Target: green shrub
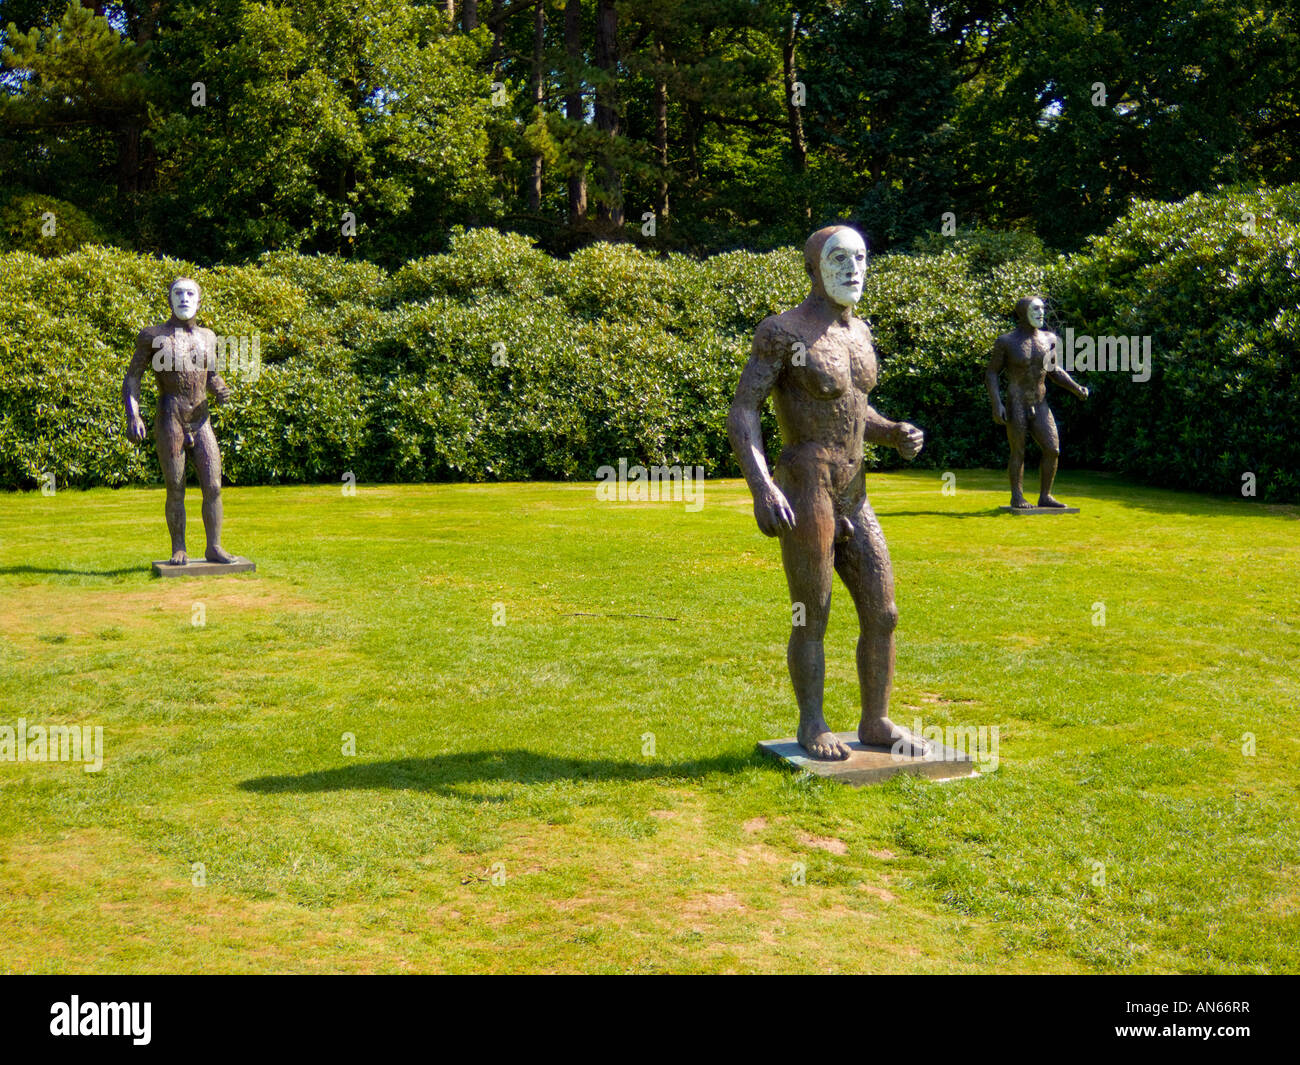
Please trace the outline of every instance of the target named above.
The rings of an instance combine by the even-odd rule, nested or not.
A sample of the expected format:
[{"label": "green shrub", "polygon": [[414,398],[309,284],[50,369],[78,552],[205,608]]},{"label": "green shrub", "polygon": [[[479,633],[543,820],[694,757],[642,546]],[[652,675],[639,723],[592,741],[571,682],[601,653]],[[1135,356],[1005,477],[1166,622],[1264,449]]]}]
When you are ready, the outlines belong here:
[{"label": "green shrub", "polygon": [[106,233],[88,214],[72,204],[50,196],[20,192],[0,193],[0,252],[24,251],[45,257],[61,256],[87,244],[110,244],[110,239]]},{"label": "green shrub", "polygon": [[[413,261],[390,275],[365,262],[276,252],[248,265],[198,270],[193,265],[93,246],[48,260],[22,252],[0,255],[0,486],[30,487],[49,471],[63,484],[124,484],[158,480],[154,449],[125,441],[120,384],[139,327],[167,317],[166,286],[179,273],[193,274],[205,289],[201,320],[221,335],[258,338],[261,374],[229,374],[233,402],[214,413],[227,476],[233,483],[336,481],[349,469],[363,480],[588,479],[623,456],[633,463],[703,465],[709,475],[737,473],[725,431],[726,412],[757,322],[800,301],[809,289],[799,249],[725,254],[703,261],[600,243],[555,260],[514,234],[477,230],[455,234],[450,252]],[[882,371],[873,403],[886,416],[916,423],[928,436],[919,463],[939,468],[1003,465],[1006,433],[990,419],[982,374],[994,337],[1013,327],[1012,305],[1026,294],[1047,294],[1058,331],[1154,335],[1156,373],[1145,385],[1116,374],[1077,374],[1094,392],[1087,404],[1054,393],[1067,466],[1104,465],[1168,484],[1238,492],[1242,472],[1256,473],[1263,499],[1299,499],[1300,393],[1294,377],[1297,342],[1296,232],[1300,189],[1194,198],[1177,205],[1140,204],[1080,256],[1054,261],[1024,235],[969,232],[873,260],[859,311],[873,327]],[[771,452],[779,446],[770,404],[763,417]],[[890,466],[901,460],[883,448],[871,460]],[[1254,213],[1256,232],[1242,232],[1242,211]],[[153,384],[145,382],[146,415],[153,411]]]},{"label": "green shrub", "polygon": [[[945,469],[1006,464],[1006,431],[991,421],[983,374],[995,337],[1014,327],[1012,310],[1018,297],[1043,292],[1048,279],[1044,266],[1015,260],[987,273],[978,272],[961,252],[953,249],[942,253],[882,256],[869,271],[862,302],[865,315],[872,325],[881,364],[881,381],[871,403],[889,418],[911,422],[926,431],[927,444],[917,461],[922,465]],[[890,467],[901,462],[895,451],[880,450],[881,461]]]},{"label": "green shrub", "polygon": [[987,272],[1007,263],[1020,262],[1046,264],[1053,258],[1041,240],[1033,232],[1016,230],[1003,231],[972,227],[961,227],[950,237],[937,233],[930,233],[913,241],[911,249],[919,254],[941,254],[948,251],[958,252],[976,271]]},{"label": "green shrub", "polygon": [[1254,474],[1258,499],[1289,502],[1300,499],[1300,230],[1300,185],[1273,190],[1196,195],[1176,204],[1141,202],[1063,266],[1056,281],[1061,316],[1081,334],[1151,337],[1152,374],[1146,383],[1116,372],[1081,373],[1075,376],[1093,390],[1082,438],[1096,464],[1164,485],[1241,495],[1244,475]]}]

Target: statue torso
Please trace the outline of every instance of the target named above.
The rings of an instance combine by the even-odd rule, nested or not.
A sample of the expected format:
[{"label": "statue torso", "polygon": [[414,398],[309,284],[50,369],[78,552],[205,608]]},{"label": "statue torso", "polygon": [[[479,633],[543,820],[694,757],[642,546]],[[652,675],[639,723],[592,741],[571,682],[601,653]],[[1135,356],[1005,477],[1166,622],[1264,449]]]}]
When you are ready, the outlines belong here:
[{"label": "statue torso", "polygon": [[1041,402],[1045,397],[1045,383],[1047,370],[1051,367],[1050,358],[1056,335],[1048,330],[1037,330],[1031,333],[1021,328],[997,338],[997,345],[1001,348],[1004,358],[1004,368],[1007,375],[1009,396],[1013,400],[1026,400],[1032,403]]},{"label": "statue torso", "polygon": [[207,416],[207,384],[209,372],[215,369],[215,335],[211,329],[195,326],[188,329],[168,322],[145,330],[151,350],[162,356],[160,361],[163,368],[153,367],[159,394],[158,417],[174,417],[188,424],[200,424]]},{"label": "statue torso", "polygon": [[773,389],[773,400],[784,447],[782,461],[792,461],[804,454],[830,464],[832,485],[838,492],[860,478],[869,394],[877,382],[878,370],[870,329],[860,319],[850,318],[847,323],[836,322],[828,326],[809,321],[799,307],[771,319],[772,340],[782,355],[782,368]]}]

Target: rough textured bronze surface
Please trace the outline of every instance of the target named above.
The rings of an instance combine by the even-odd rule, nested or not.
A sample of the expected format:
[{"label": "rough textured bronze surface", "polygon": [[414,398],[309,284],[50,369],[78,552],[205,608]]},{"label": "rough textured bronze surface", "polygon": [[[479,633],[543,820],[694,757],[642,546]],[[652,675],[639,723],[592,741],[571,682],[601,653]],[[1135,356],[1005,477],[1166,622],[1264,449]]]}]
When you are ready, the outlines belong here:
[{"label": "rough textured bronze surface", "polygon": [[157,560],[152,563],[152,573],[159,577],[210,576],[249,572],[255,572],[256,566],[249,559],[236,555],[231,563],[215,563],[204,560],[191,560],[184,564],[173,564],[168,560]]},{"label": "rough textured bronze surface", "polygon": [[[1059,364],[1060,341],[1056,334],[1042,328],[1046,306],[1039,297],[1026,297],[1018,301],[1015,308],[1017,329],[997,338],[984,374],[994,421],[1005,426],[1010,446],[1009,476],[1012,508],[1030,510],[1034,507],[1023,495],[1023,474],[1027,439],[1031,437],[1041,449],[1039,509],[1063,509],[1065,505],[1052,497],[1051,490],[1059,463],[1060,443],[1055,419],[1046,401],[1046,382],[1049,378],[1081,399],[1087,399],[1088,390],[1073,380]],[[1000,393],[999,373],[1006,372],[1008,386],[1005,406]]]},{"label": "rough textured bronze surface", "polygon": [[889,748],[864,746],[854,733],[837,733],[836,737],[850,749],[848,759],[833,761],[811,758],[795,738],[765,741],[758,743],[758,750],[796,769],[857,786],[881,782],[902,772],[934,779],[950,779],[977,775],[977,765],[970,757],[945,746],[932,746],[930,756],[895,756]]},{"label": "rough textured bronze surface", "polygon": [[[864,441],[896,448],[908,460],[916,456],[923,444],[923,433],[912,425],[887,419],[869,405],[869,394],[877,381],[878,368],[870,328],[853,314],[865,274],[866,248],[861,236],[846,226],[832,226],[812,234],[805,247],[805,264],[811,283],[811,294],[797,307],[764,320],[755,331],[751,355],[742,372],[728,418],[729,438],[752,494],[756,521],[763,534],[779,537],[793,612],[787,662],[799,710],[798,741],[813,759],[848,760],[852,749],[829,728],[823,713],[824,662],[823,639],[828,620],[833,579],[837,572],[853,600],[860,623],[857,659],[861,704],[858,740],[887,747],[901,741],[910,753],[924,754],[928,743],[888,719],[895,657],[894,632],[897,618],[892,567],[882,531],[864,492]],[[759,413],[771,394],[784,446],[774,470],[768,472]]]},{"label": "rough textured bronze surface", "polygon": [[195,470],[202,493],[202,515],[206,536],[205,561],[230,565],[234,558],[220,544],[224,510],[221,498],[221,458],[210,420],[207,397],[210,393],[219,404],[229,401],[230,389],[216,371],[216,337],[212,330],[198,326],[196,318],[202,295],[196,281],[178,277],[168,289],[168,298],[174,312],[167,322],[141,330],[122,388],[128,436],[133,443],[143,441],[146,431],[140,408],[140,385],[145,371],[153,367],[158,396],[154,427],[155,445],[166,487],[165,514],[170,536],[173,563],[186,562],[184,493],[187,453]]}]

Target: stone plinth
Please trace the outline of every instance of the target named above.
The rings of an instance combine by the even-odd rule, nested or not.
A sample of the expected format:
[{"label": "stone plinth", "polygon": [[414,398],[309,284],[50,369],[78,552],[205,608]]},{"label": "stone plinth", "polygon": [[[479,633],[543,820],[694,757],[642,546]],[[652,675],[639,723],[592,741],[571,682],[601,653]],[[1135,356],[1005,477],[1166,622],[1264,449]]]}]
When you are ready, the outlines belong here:
[{"label": "stone plinth", "polygon": [[936,750],[933,757],[894,755],[889,747],[865,747],[853,731],[835,734],[852,752],[847,760],[827,761],[810,758],[794,737],[758,743],[758,751],[798,769],[855,786],[878,783],[900,773],[908,773],[934,779],[946,779],[976,775],[977,767],[971,757],[944,746]]},{"label": "stone plinth", "polygon": [[154,575],[164,577],[195,576],[209,576],[249,572],[255,572],[255,563],[244,557],[236,555],[232,563],[216,563],[201,559],[192,559],[183,565],[172,565],[169,560],[157,560],[152,562],[152,571]]}]

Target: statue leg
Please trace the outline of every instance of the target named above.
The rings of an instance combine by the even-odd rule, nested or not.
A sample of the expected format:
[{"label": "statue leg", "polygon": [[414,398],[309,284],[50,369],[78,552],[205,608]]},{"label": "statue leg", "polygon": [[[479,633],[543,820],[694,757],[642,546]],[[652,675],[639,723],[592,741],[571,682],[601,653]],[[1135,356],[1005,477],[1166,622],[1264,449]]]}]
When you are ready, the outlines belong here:
[{"label": "statue leg", "polygon": [[234,558],[220,546],[223,512],[221,497],[221,461],[216,439],[210,421],[205,421],[196,432],[193,451],[194,461],[203,496],[202,513],[206,536],[205,558],[210,562],[227,563],[233,562]]},{"label": "statue leg", "polygon": [[1038,406],[1035,418],[1031,427],[1034,438],[1042,452],[1040,471],[1040,493],[1038,506],[1043,507],[1063,508],[1065,505],[1052,497],[1051,490],[1058,467],[1059,459],[1059,436],[1054,417],[1045,402]]},{"label": "statue leg", "polygon": [[862,714],[858,731],[859,739],[864,745],[897,748],[900,754],[923,755],[929,750],[927,742],[889,720],[888,712],[895,662],[895,630],[898,616],[895,603],[892,567],[883,533],[870,505],[865,500],[851,519],[854,531],[850,538],[835,544],[835,568],[853,599],[859,618],[860,634],[857,646],[857,668],[860,687]]},{"label": "statue leg", "polygon": [[1010,451],[1010,457],[1008,471],[1011,490],[1011,504],[1012,508],[1029,509],[1032,505],[1025,499],[1023,491],[1023,476],[1027,438],[1026,413],[1020,404],[1009,404],[1007,409],[1006,428]]},{"label": "statue leg", "polygon": [[833,575],[834,516],[829,493],[829,473],[822,463],[804,462],[794,468],[780,467],[776,478],[796,514],[795,528],[781,535],[782,557],[792,604],[792,625],[787,654],[787,663],[799,710],[798,741],[811,757],[826,760],[844,760],[851,750],[834,736],[826,722],[823,709],[825,667],[823,641],[828,619]]},{"label": "statue leg", "polygon": [[165,484],[165,514],[171,542],[172,555],[170,560],[172,564],[182,565],[188,562],[185,546],[186,519],[184,499],[185,487],[185,453],[181,428],[173,422],[155,430],[156,449]]}]

